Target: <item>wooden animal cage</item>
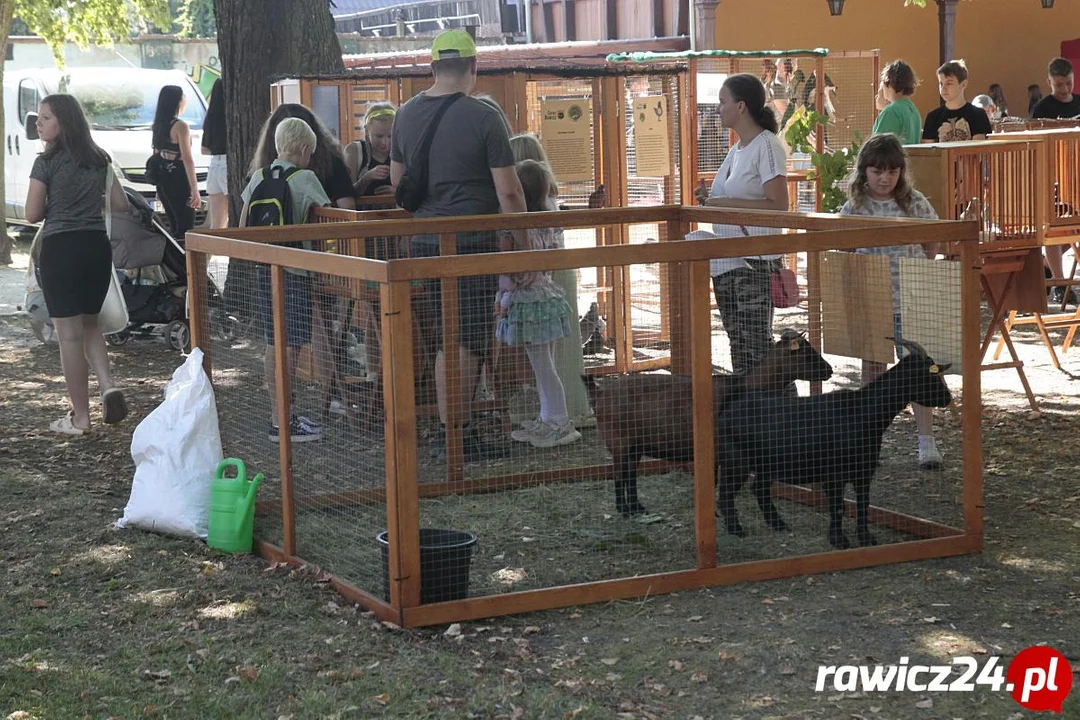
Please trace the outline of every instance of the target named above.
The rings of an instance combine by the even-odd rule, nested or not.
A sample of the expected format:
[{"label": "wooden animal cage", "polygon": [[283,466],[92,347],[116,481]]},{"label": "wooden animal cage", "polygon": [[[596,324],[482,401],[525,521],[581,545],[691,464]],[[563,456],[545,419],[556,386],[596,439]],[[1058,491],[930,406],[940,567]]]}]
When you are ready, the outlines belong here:
[{"label": "wooden animal cage", "polygon": [[[690,133],[696,140],[687,159],[695,170],[694,183],[710,182],[731,146],[738,141],[734,131],[722,131],[716,111],[717,96],[724,79],[732,74],[747,73],[758,76],[766,87],[767,104],[776,112],[782,141],[796,109],[818,110],[829,119],[813,137],[817,152],[858,142],[870,134],[877,112],[875,106],[880,60],[878,51],[838,51],[819,48],[810,50],[805,49],[744,51],[714,50],[672,52],[645,52],[630,50],[609,56],[609,60],[633,65],[679,61],[686,62],[693,83],[688,87],[694,94],[685,101],[697,110],[690,117]],[[789,158],[788,174],[792,189],[793,209],[813,210],[816,203],[814,193],[807,194],[806,174],[810,166],[808,156],[791,154]]]},{"label": "wooden animal cage", "polygon": [[[1075,277],[1080,253],[1080,153],[1080,127],[1075,120],[1030,120],[1023,123],[1000,123],[996,129],[1005,130],[991,135],[987,139],[1000,142],[1026,141],[1037,143],[1039,152],[1043,157],[1042,174],[1038,179],[1042,186],[1040,198],[1045,204],[1045,241],[1047,245],[1069,246],[1073,251],[1072,265],[1064,278],[1047,278],[1045,286],[1060,285],[1068,289],[1076,287]],[[1059,312],[1047,316],[1038,310],[1022,317],[1016,308],[1011,308],[1004,325],[1009,329],[1017,325],[1030,324],[1036,325],[1053,365],[1060,370],[1060,361],[1048,331],[1055,329],[1068,329],[1062,344],[1062,352],[1068,352],[1080,323],[1080,309],[1070,312],[1065,311],[1069,292],[1062,292]],[[994,359],[999,357],[1005,345],[1003,336],[995,348]]]},{"label": "wooden animal cage", "polygon": [[[983,285],[994,316],[984,336],[981,355],[985,356],[998,332],[1010,355],[1009,361],[985,363],[984,369],[1016,369],[1032,410],[1039,410],[1019,357],[1013,345],[1007,320],[1010,313],[1043,313],[1047,311],[1041,247],[1048,242],[1047,233],[1050,204],[1049,166],[1045,146],[1035,140],[1005,140],[927,144],[906,147],[915,184],[928,198],[940,217],[952,219],[969,218],[977,221],[980,229],[979,251]],[[945,248],[946,255],[955,255],[955,249]]]},{"label": "wooden animal cage", "polygon": [[[603,186],[606,204],[611,207],[678,203],[692,192],[690,177],[683,177],[684,155],[693,145],[681,107],[690,86],[685,64],[653,64],[636,68],[612,66],[599,57],[581,56],[527,63],[481,62],[475,92],[488,94],[502,106],[514,131],[536,133],[544,143],[560,186],[560,205],[570,209],[587,207],[589,198]],[[666,274],[657,271],[624,278],[615,268],[598,267],[583,270],[581,280],[594,295],[600,315],[607,318],[607,351],[596,356],[589,372],[625,372],[662,366],[669,360],[661,352],[671,340],[664,306]],[[425,64],[380,66],[347,75],[278,79],[271,88],[272,104],[297,101],[309,105],[345,143],[363,137],[362,119],[367,103],[386,99],[399,105],[431,85],[430,68]],[[667,241],[667,227],[661,222],[578,230],[569,241],[578,247]],[[632,103],[650,97],[660,112],[659,122],[648,122],[640,162],[636,151]]]},{"label": "wooden animal cage", "polygon": [[[257,513],[257,548],[266,558],[322,567],[334,588],[387,620],[412,627],[747,581],[976,552],[982,547],[978,242],[972,223],[883,220],[657,206],[486,217],[414,220],[390,211],[387,219],[189,233],[187,243],[194,344],[202,349],[214,384],[225,452],[266,474]],[[961,415],[939,414],[951,461],[944,472],[916,477],[906,419],[893,424],[886,437],[868,515],[885,544],[837,552],[826,551],[814,489],[778,483],[772,488],[795,532],[780,536],[751,522],[747,539],[737,541],[718,532],[714,511],[715,467],[714,357],[726,341],[710,311],[709,259],[747,253],[822,252],[843,256],[856,247],[929,242],[954,243],[962,262],[920,264],[915,273],[949,271],[959,317],[940,317],[937,326],[961,347],[958,357],[936,357],[940,370],[961,361],[963,401]],[[430,425],[417,412],[414,354],[419,285],[441,278],[443,342],[449,349],[464,340],[455,305],[463,300],[457,279],[542,269],[612,267],[631,274],[635,267],[659,265],[666,267],[671,369],[689,379],[692,401],[674,408],[658,406],[647,412],[686,412],[692,423],[692,468],[682,461],[646,461],[639,465],[643,497],[654,511],[636,521],[620,518],[610,502],[612,469],[591,429],[578,443],[543,451],[519,443],[508,458],[463,462],[448,427],[450,450],[446,461],[427,458]],[[322,392],[320,388],[290,382],[286,341],[303,306],[297,277],[310,277],[316,307],[328,296],[337,307],[359,295],[380,298],[381,390],[345,420],[325,424],[321,443],[292,443],[289,413]],[[378,260],[363,257],[365,240],[437,233],[449,248],[456,233],[563,226],[566,230],[647,223],[666,225],[668,241],[527,252]],[[214,340],[209,333],[205,276],[209,261],[223,257],[260,262],[270,349],[256,336]],[[682,241],[690,224],[701,222],[744,223],[803,231],[750,238],[736,248],[723,240]],[[439,527],[471,532],[470,553],[452,560],[432,554],[432,532]],[[835,387],[856,387],[855,362],[829,354]],[[432,577],[454,572],[466,582],[451,598],[431,593]],[[263,388],[266,352],[276,360],[269,378],[276,407],[269,439],[262,419],[269,416],[270,394]],[[877,312],[893,318],[889,289],[880,284],[858,291],[879,298]],[[280,246],[288,241],[336,246],[337,254]],[[936,301],[929,274],[909,289]],[[914,317],[905,316],[905,336],[926,343]],[[806,329],[807,316],[785,317],[791,330]],[[825,316],[825,323],[845,321],[843,313]],[[850,499],[840,509],[856,512]]]},{"label": "wooden animal cage", "polygon": [[[608,208],[691,202],[696,184],[710,181],[734,137],[708,125],[721,79],[732,72],[760,71],[763,60],[793,63],[790,106],[829,108],[830,124],[815,135],[818,149],[868,134],[874,118],[878,52],[785,51],[684,53],[675,40],[618,42],[622,55],[605,56],[612,43],[559,44],[538,62],[528,48],[479,48],[476,92],[490,94],[503,108],[514,131],[536,133],[544,143],[560,186],[560,204],[567,208],[583,208],[602,185]],[[297,101],[309,106],[344,143],[363,137],[362,118],[368,102],[387,100],[399,105],[431,85],[429,58],[423,51],[350,58],[351,71],[345,75],[281,78],[271,86],[272,105]],[[599,313],[607,319],[608,353],[597,357],[589,372],[624,372],[665,366],[669,359],[661,352],[672,341],[665,311],[667,274],[658,267],[626,279],[611,267],[583,269],[581,280],[594,290]],[[579,232],[576,247],[668,241],[664,223],[606,227],[593,237],[586,229]],[[788,175],[792,210],[819,208],[815,184],[808,181],[808,158],[791,158]],[[559,122],[573,105],[586,115],[589,123]],[[717,163],[703,171],[701,153]],[[649,113],[635,113],[635,104],[648,107]],[[787,264],[797,270],[798,258],[792,255]]]}]

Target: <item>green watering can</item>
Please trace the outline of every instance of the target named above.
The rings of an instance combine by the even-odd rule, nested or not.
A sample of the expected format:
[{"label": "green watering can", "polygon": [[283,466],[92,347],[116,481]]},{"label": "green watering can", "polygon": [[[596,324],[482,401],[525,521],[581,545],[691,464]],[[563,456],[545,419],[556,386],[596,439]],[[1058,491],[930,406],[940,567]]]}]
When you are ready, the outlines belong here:
[{"label": "green watering can", "polygon": [[[246,469],[243,461],[235,458],[226,458],[219,463],[211,487],[211,501],[207,542],[209,546],[227,552],[251,552],[253,538],[254,500],[263,479],[261,472],[249,482],[246,476]],[[236,478],[225,478],[225,471],[231,467],[236,469]]]}]

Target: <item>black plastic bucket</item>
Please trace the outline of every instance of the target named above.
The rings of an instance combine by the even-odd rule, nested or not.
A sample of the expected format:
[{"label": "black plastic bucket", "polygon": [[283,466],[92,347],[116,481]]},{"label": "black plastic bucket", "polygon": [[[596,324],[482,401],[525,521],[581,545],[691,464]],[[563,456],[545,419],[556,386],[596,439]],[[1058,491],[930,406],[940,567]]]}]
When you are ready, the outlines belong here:
[{"label": "black plastic bucket", "polygon": [[[470,563],[473,549],[477,542],[477,535],[466,531],[444,529],[420,528],[420,603],[425,604],[468,598]],[[383,599],[389,601],[390,593],[389,552],[388,531],[378,533],[376,539],[380,546],[382,561],[382,585]]]}]

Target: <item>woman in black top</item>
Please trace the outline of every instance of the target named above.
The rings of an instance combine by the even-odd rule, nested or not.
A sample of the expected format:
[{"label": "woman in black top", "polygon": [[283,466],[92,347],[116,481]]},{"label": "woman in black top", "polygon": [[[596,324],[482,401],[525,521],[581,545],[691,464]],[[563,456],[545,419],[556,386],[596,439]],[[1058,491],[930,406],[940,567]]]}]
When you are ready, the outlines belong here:
[{"label": "woman in black top", "polygon": [[345,157],[351,176],[354,180],[354,189],[357,196],[367,196],[391,194],[394,192],[389,176],[391,137],[396,110],[390,102],[376,102],[368,105],[364,117],[364,125],[365,139],[350,143],[345,150]]},{"label": "woman in black top", "polygon": [[206,182],[206,189],[209,201],[209,227],[214,228],[223,228],[228,226],[229,210],[228,197],[226,129],[226,120],[223,83],[220,78],[215,81],[211,91],[206,116],[204,121],[201,151],[203,155],[210,155],[210,162]]},{"label": "woman in black top", "polygon": [[160,90],[152,130],[153,151],[165,161],[164,170],[156,185],[157,196],[164,206],[174,239],[182,240],[186,232],[194,226],[194,211],[200,207],[201,199],[199,195],[191,146],[190,130],[186,122],[178,119],[187,104],[182,87],[167,84]]},{"label": "woman in black top", "polygon": [[[72,95],[54,94],[42,99],[36,124],[39,137],[45,143],[45,151],[36,158],[30,176],[26,205],[26,219],[33,223],[44,221],[38,262],[45,301],[58,337],[62,365],[72,409],[63,417],[49,424],[53,432],[74,436],[82,436],[90,427],[88,376],[91,368],[98,380],[105,423],[115,423],[126,417],[127,409],[122,392],[114,386],[104,337],[97,321],[110,284],[112,252],[101,207],[111,163],[109,156],[93,142],[86,118],[77,100]],[[110,197],[112,210],[123,210],[129,207],[121,185],[113,182]]]},{"label": "woman in black top", "polygon": [[259,142],[248,170],[249,176],[256,171],[268,167],[277,157],[274,134],[281,121],[289,117],[299,118],[308,124],[315,133],[317,140],[308,168],[315,173],[334,206],[345,209],[355,209],[353,183],[339,143],[322,122],[304,105],[293,103],[285,103],[276,108],[263,126]]}]

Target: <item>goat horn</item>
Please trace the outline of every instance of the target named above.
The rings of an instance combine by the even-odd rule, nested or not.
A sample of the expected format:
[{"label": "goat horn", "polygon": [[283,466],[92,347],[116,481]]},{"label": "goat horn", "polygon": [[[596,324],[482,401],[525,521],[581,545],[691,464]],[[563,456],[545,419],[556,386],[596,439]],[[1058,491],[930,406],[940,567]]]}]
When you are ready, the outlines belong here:
[{"label": "goat horn", "polygon": [[913,341],[901,339],[899,341],[900,345],[906,349],[910,353],[919,355],[924,357],[928,357],[928,354],[922,346]]}]

